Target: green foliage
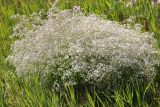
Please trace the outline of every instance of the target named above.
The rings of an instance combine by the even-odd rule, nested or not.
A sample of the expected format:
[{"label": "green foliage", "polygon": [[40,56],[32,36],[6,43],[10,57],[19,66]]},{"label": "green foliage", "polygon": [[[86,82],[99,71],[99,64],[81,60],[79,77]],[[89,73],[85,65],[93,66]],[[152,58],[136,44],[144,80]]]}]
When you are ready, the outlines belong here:
[{"label": "green foliage", "polygon": [[[119,106],[121,107],[126,106],[131,106],[131,107],[135,106],[139,107],[160,106],[160,102],[159,100],[160,96],[159,89],[156,83],[151,83],[147,85],[149,86],[144,87],[140,84],[134,84],[133,86],[129,86],[132,84],[126,84],[118,89],[120,90],[114,90],[114,93],[111,93],[111,95],[101,95],[104,97],[100,97],[96,92],[98,90],[94,90],[92,94],[87,90],[86,96],[78,95],[77,91],[72,87],[68,87],[59,93],[57,93],[51,90],[44,89],[44,87],[40,84],[40,80],[39,76],[33,75],[28,78],[18,78],[14,72],[14,68],[4,61],[10,52],[10,45],[15,41],[8,36],[12,34],[12,28],[17,22],[10,19],[10,16],[18,13],[20,14],[24,14],[28,16],[32,13],[40,11],[42,9],[47,10],[50,6],[52,1],[48,0],[0,0],[0,107],[13,106],[20,107],[27,106],[31,107],[40,106],[45,106],[62,107],[66,106],[70,107],[74,107],[78,105],[80,107],[108,106],[116,107]],[[137,3],[133,6],[126,6],[126,3],[122,0],[120,2],[117,0],[60,0],[59,5],[60,9],[65,9],[72,8],[76,5],[80,5],[83,12],[87,14],[93,12],[101,16],[106,19],[117,21],[125,25],[127,19],[131,16],[136,16],[135,23],[139,23],[144,26],[143,31],[150,31],[156,33],[155,37],[158,41],[160,47],[160,31],[158,27],[159,17],[158,13],[159,9],[157,5],[155,6],[151,5],[151,0],[137,0]],[[158,83],[159,81],[159,73],[157,76]]]},{"label": "green foliage", "polygon": [[48,107],[52,105],[52,107],[74,107],[78,106],[82,107],[95,107],[99,106],[106,107],[104,106],[120,107],[124,107],[128,106],[132,107],[136,106],[138,107],[155,106],[159,106],[160,104],[158,98],[159,98],[159,94],[157,89],[153,82],[149,83],[147,86],[143,87],[140,85],[134,82],[131,84],[126,83],[126,84],[119,87],[119,89],[114,91],[114,93],[102,95],[104,96],[102,97],[98,94],[96,89],[93,89],[91,93],[91,91],[86,89],[85,93],[79,92],[81,91],[76,90],[74,86],[66,87],[62,88],[60,92],[56,92],[53,90],[49,90],[45,88],[44,88],[43,84],[41,84],[39,76],[37,74],[31,75],[26,78],[19,78],[13,73],[14,74],[9,74],[4,78],[8,78],[4,80],[2,77],[0,80],[0,105],[1,107],[12,106],[21,107],[26,106],[33,107],[37,106]]}]

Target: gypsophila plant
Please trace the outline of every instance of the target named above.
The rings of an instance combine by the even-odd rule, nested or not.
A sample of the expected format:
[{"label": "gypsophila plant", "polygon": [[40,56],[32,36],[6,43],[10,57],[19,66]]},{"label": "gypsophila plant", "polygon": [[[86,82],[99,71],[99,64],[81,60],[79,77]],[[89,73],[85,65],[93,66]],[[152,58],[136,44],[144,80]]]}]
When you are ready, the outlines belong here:
[{"label": "gypsophila plant", "polygon": [[134,29],[138,31],[143,31],[141,30],[145,27],[140,24],[136,23],[136,16],[130,16],[127,20],[126,18],[125,24],[127,29]]},{"label": "gypsophila plant", "polygon": [[25,36],[27,33],[28,32],[33,30],[33,31],[37,29],[38,27],[43,25],[44,24],[46,20],[45,20],[47,16],[47,15],[44,10],[42,10],[38,13],[35,12],[30,15],[31,16],[16,14],[17,15],[12,15],[10,18],[16,22],[18,22],[13,29],[13,35],[10,37],[17,37],[15,36],[21,37]]},{"label": "gypsophila plant", "polygon": [[[145,33],[132,29],[126,29],[126,26],[107,20],[103,20],[97,16],[93,14],[86,16],[79,9],[67,10],[61,11],[54,6],[48,11],[48,19],[45,23],[34,30],[30,30],[26,32],[22,29],[13,28],[19,30],[15,32],[20,32],[25,35],[21,40],[18,40],[13,44],[12,49],[13,53],[7,58],[16,68],[17,73],[20,75],[25,75],[26,73],[39,72],[43,75],[45,83],[49,83],[49,85],[54,87],[59,88],[61,84],[73,85],[79,83],[88,83],[107,84],[107,87],[112,88],[112,85],[119,85],[118,81],[122,79],[131,80],[144,79],[148,81],[153,80],[156,74],[156,70],[155,66],[159,63],[158,51],[156,47],[156,41],[152,38],[153,35],[147,32]],[[97,86],[103,86],[102,84]]]}]

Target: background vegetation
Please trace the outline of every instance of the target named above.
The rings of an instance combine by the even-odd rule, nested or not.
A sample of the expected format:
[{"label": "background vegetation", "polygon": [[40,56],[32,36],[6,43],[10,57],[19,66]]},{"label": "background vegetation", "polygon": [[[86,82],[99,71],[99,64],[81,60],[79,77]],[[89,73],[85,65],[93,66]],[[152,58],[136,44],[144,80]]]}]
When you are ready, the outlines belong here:
[{"label": "background vegetation", "polygon": [[[29,78],[19,78],[14,71],[14,67],[8,64],[5,60],[10,52],[11,44],[15,41],[9,37],[12,33],[12,28],[17,22],[10,19],[10,16],[18,13],[21,14],[29,15],[34,12],[39,12],[42,8],[46,11],[51,5],[53,1],[47,0],[0,0],[0,106],[4,107],[9,106],[54,106],[52,107],[62,106],[63,107],[67,105],[73,107],[78,105],[81,106],[87,106],[85,107],[92,106],[90,107],[99,106],[113,106],[117,107],[118,106],[122,107],[127,106],[160,106],[159,95],[159,86],[156,84],[159,84],[159,73],[157,73],[157,79],[144,87],[140,84],[136,84],[136,83],[124,85],[118,90],[114,90],[114,93],[111,93],[111,95],[106,95],[104,99],[97,95],[96,90],[92,92],[86,90],[84,95],[80,92],[75,92],[74,87],[67,87],[61,92],[57,94],[53,90],[49,90],[45,89],[42,86],[39,81],[39,77],[36,75]],[[134,16],[133,23],[131,24],[139,23],[144,26],[142,31],[149,31],[155,33],[155,37],[158,41],[160,47],[160,43],[159,14],[159,5],[152,5],[151,0],[138,0],[136,4],[127,6],[126,1],[110,0],[60,0],[58,4],[61,9],[67,9],[72,8],[76,5],[81,6],[82,11],[86,14],[93,12],[101,16],[105,19],[107,19],[120,22],[121,24],[125,24],[130,16]]]}]

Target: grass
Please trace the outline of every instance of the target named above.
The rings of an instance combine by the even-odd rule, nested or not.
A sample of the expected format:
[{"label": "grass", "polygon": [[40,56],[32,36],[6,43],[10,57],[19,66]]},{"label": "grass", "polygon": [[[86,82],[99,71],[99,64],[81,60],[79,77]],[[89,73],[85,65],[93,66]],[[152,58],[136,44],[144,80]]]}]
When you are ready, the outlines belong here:
[{"label": "grass", "polygon": [[[120,89],[114,91],[114,93],[109,95],[105,96],[105,99],[102,100],[96,92],[96,90],[92,93],[91,94],[89,90],[85,92],[85,96],[79,95],[76,94],[74,88],[72,87],[67,87],[63,90],[59,92],[58,93],[52,90],[48,90],[46,89],[40,84],[39,77],[35,76],[29,77],[31,78],[21,79],[17,78],[12,75],[9,76],[15,81],[2,81],[4,82],[0,84],[0,106],[2,107],[11,106],[22,107],[26,106],[33,107],[51,107],[49,106],[56,107],[66,107],[64,106],[71,107],[75,107],[79,104],[79,107],[98,107],[96,106],[103,107],[109,106],[114,107],[125,107],[127,106],[132,107],[134,106],[139,107],[156,106],[160,106],[159,100],[157,94],[157,90],[153,84],[151,83],[146,87],[143,88],[136,84],[132,85],[128,84],[127,87],[120,87]],[[150,98],[148,98],[148,94]]]},{"label": "grass", "polygon": [[[97,94],[95,89],[91,95],[90,90],[86,91],[85,96],[77,95],[77,93],[73,87],[66,87],[64,91],[57,93],[52,90],[45,89],[40,82],[39,77],[35,75],[28,78],[21,78],[17,77],[15,72],[14,67],[5,62],[5,59],[10,52],[11,44],[15,41],[9,37],[12,33],[12,27],[17,23],[10,19],[10,16],[18,13],[20,14],[24,14],[29,16],[31,13],[40,11],[42,8],[46,11],[51,5],[52,1],[48,0],[20,0],[22,1],[16,0],[0,0],[0,107],[14,106],[19,107],[27,106],[32,107],[39,106],[37,107],[49,106],[58,107],[58,106],[62,107],[66,106],[73,107],[79,105],[79,107],[85,106],[83,107],[108,106],[123,107],[128,106],[133,107],[135,106],[140,107],[145,106],[143,107],[154,106],[160,106],[160,99],[159,88],[155,85],[158,83],[153,82],[149,84],[145,87],[141,87],[141,84],[133,84],[135,85],[128,84],[123,87],[123,85],[119,90],[115,90],[111,95],[102,95],[106,97],[103,99]],[[126,23],[126,20],[131,16],[135,16],[135,23],[139,23],[144,26],[143,31],[148,31],[156,33],[155,37],[158,42],[158,46],[160,46],[160,31],[158,23],[159,21],[159,6],[152,6],[150,2],[152,0],[138,0],[137,4],[133,6],[126,7],[125,2],[119,2],[112,0],[66,0],[60,0],[59,5],[60,9],[69,9],[76,5],[80,5],[82,10],[85,14],[94,13],[101,16],[105,19],[107,19],[120,22],[122,24]]]}]

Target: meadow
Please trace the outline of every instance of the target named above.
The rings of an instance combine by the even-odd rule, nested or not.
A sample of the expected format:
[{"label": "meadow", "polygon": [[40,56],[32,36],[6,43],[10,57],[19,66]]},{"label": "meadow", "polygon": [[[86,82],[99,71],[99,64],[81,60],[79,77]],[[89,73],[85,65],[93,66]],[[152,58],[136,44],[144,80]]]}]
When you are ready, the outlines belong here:
[{"label": "meadow", "polygon": [[[12,46],[17,40],[22,38],[17,36],[13,37],[10,36],[14,33],[13,28],[21,21],[17,20],[12,20],[12,16],[17,14],[21,15],[25,15],[29,18],[32,18],[32,14],[36,12],[36,13],[43,12],[42,19],[47,21],[47,12],[52,6],[54,0],[0,0],[0,107],[8,107],[12,106],[21,107],[25,106],[32,107],[96,107],[147,107],[156,107],[160,106],[160,94],[159,90],[160,86],[160,69],[158,64],[156,67],[156,73],[155,78],[148,82],[147,84],[141,83],[135,80],[125,81],[120,82],[121,85],[114,89],[109,92],[105,93],[99,91],[96,86],[90,87],[90,84],[86,84],[80,83],[79,85],[75,85],[63,86],[61,90],[57,92],[54,88],[50,87],[50,86],[54,80],[48,76],[47,86],[45,86],[41,80],[41,75],[36,73],[29,74],[25,77],[19,75],[16,71],[16,67],[5,59],[12,53]],[[73,9],[74,6],[80,6],[80,11],[87,16],[92,13],[97,15],[104,20],[108,20],[116,22],[121,25],[128,25],[129,29],[136,29],[136,25],[141,26],[140,28],[141,32],[151,32],[156,41],[157,39],[156,46],[159,50],[160,46],[160,8],[159,4],[154,3],[153,5],[151,0],[139,0],[133,4],[126,0],[59,0],[57,5],[61,11],[67,9]],[[62,64],[57,66],[65,65],[65,70],[68,69],[68,61],[64,60]],[[127,79],[128,75],[123,75]],[[82,78],[75,77],[80,79],[81,82]],[[61,18],[62,16],[58,16]],[[34,17],[33,20],[34,23]]]}]

